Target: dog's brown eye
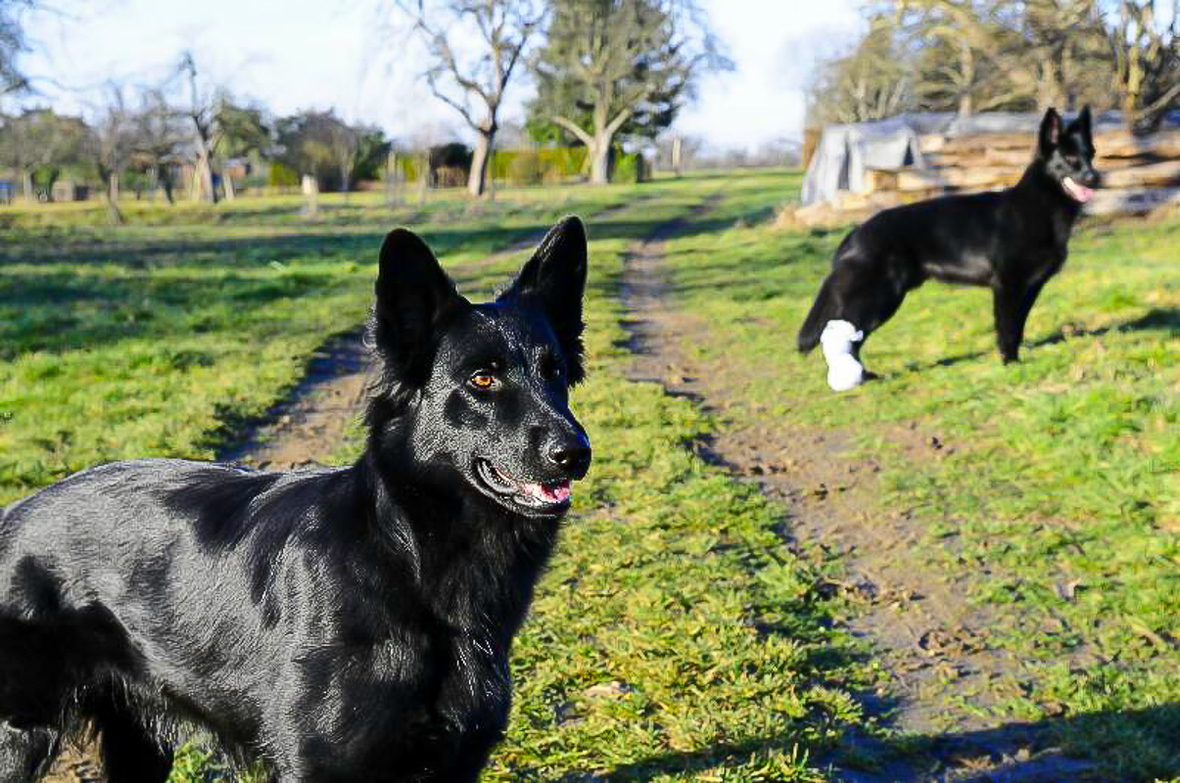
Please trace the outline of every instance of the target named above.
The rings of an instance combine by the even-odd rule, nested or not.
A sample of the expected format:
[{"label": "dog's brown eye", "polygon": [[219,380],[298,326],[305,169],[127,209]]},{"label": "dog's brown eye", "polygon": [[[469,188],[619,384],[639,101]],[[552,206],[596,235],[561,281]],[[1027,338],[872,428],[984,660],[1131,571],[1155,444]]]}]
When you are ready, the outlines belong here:
[{"label": "dog's brown eye", "polygon": [[482,391],[486,391],[494,388],[498,382],[496,378],[492,375],[484,373],[478,373],[469,378],[469,384],[474,388]]}]

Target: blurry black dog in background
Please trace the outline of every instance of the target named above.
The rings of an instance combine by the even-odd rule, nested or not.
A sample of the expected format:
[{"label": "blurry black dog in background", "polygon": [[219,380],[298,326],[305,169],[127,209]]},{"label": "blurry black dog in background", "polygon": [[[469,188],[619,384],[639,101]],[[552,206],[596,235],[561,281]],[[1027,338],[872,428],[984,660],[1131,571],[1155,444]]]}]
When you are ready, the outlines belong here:
[{"label": "blurry black dog in background", "polygon": [[806,354],[822,341],[829,364],[829,381],[835,390],[851,388],[860,382],[863,370],[858,361],[863,340],[896,312],[907,292],[931,278],[993,288],[994,315],[1000,353],[1005,363],[1017,361],[1027,317],[1045,282],[1063,267],[1073,223],[1100,180],[1092,165],[1095,149],[1092,141],[1090,112],[1088,106],[1066,127],[1055,109],[1048,109],[1041,123],[1035,156],[1018,184],[1003,191],[966,195],[952,195],[884,210],[850,233],[836,251],[832,267],[797,337],[798,350]]},{"label": "blurry black dog in background", "polygon": [[367,451],[354,466],[330,470],[267,474],[207,463],[159,460],[111,464],[76,474],[0,512],[0,781],[32,780],[45,771],[65,739],[89,725],[97,730],[111,781],[164,781],[172,764],[171,745],[193,722],[210,730],[239,761],[260,759],[278,780],[474,780],[506,728],[510,705],[509,650],[570,504],[572,482],[585,476],[591,455],[586,435],[568,408],[568,390],[582,378],[582,299],[587,267],[585,228],[570,217],[552,229],[510,287],[492,303],[472,304],[459,295],[426,245],[408,230],[392,231],[382,246],[372,329],[382,371],[369,403]]}]

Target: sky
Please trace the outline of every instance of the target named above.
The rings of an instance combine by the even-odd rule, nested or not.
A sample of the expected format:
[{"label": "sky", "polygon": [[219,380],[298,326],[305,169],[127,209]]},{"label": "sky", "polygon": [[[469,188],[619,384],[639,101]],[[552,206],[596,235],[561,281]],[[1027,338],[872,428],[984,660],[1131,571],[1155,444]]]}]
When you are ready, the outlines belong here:
[{"label": "sky", "polygon": [[[432,96],[420,76],[425,60],[416,41],[382,23],[376,0],[202,0],[77,0],[65,10],[56,6],[28,14],[26,30],[33,49],[21,62],[41,94],[32,101],[74,113],[88,113],[97,105],[104,83],[112,80],[133,85],[158,83],[172,73],[180,52],[189,48],[211,81],[228,85],[235,95],[258,100],[277,114],[332,107],[347,120],[377,125],[397,139],[462,135],[463,125],[456,112]],[[853,39],[860,26],[857,0],[702,0],[704,6],[735,67],[733,71],[704,77],[695,103],[682,111],[673,129],[703,139],[716,149],[756,149],[764,144],[801,137],[805,83],[816,57],[832,52]],[[503,117],[520,121],[531,89],[525,77],[510,86]]]}]

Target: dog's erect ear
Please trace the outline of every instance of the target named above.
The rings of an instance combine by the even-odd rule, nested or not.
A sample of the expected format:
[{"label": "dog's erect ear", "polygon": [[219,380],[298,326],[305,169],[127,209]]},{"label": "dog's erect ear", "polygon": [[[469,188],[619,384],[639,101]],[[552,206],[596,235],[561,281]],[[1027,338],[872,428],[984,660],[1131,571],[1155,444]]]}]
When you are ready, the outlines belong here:
[{"label": "dog's erect ear", "polygon": [[1087,103],[1083,108],[1079,115],[1071,124],[1071,130],[1075,129],[1081,132],[1087,144],[1092,145],[1092,122],[1090,106]]},{"label": "dog's erect ear", "polygon": [[564,219],[550,230],[510,287],[499,297],[498,302],[537,306],[543,310],[559,342],[567,364],[568,378],[571,385],[581,380],[584,375],[582,364],[583,299],[587,270],[587,239],[582,221],[575,215]]},{"label": "dog's erect ear", "polygon": [[374,335],[377,347],[389,362],[401,370],[408,370],[419,365],[419,359],[427,360],[433,349],[436,326],[458,307],[466,304],[425,243],[410,230],[396,229],[387,235],[380,252],[379,275],[375,286]]},{"label": "dog's erect ear", "polygon": [[1060,117],[1055,108],[1049,108],[1045,114],[1040,127],[1039,136],[1039,151],[1041,155],[1047,157],[1057,146],[1060,138],[1062,122]]}]

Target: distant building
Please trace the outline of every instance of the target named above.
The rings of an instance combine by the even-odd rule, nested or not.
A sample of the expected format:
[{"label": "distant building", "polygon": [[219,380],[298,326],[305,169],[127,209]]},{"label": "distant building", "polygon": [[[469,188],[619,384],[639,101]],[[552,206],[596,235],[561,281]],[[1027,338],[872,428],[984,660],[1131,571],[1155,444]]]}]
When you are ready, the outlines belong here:
[{"label": "distant building", "polygon": [[83,201],[88,199],[90,190],[89,186],[81,184],[68,180],[54,182],[51,192],[51,201],[58,202],[62,202]]}]

